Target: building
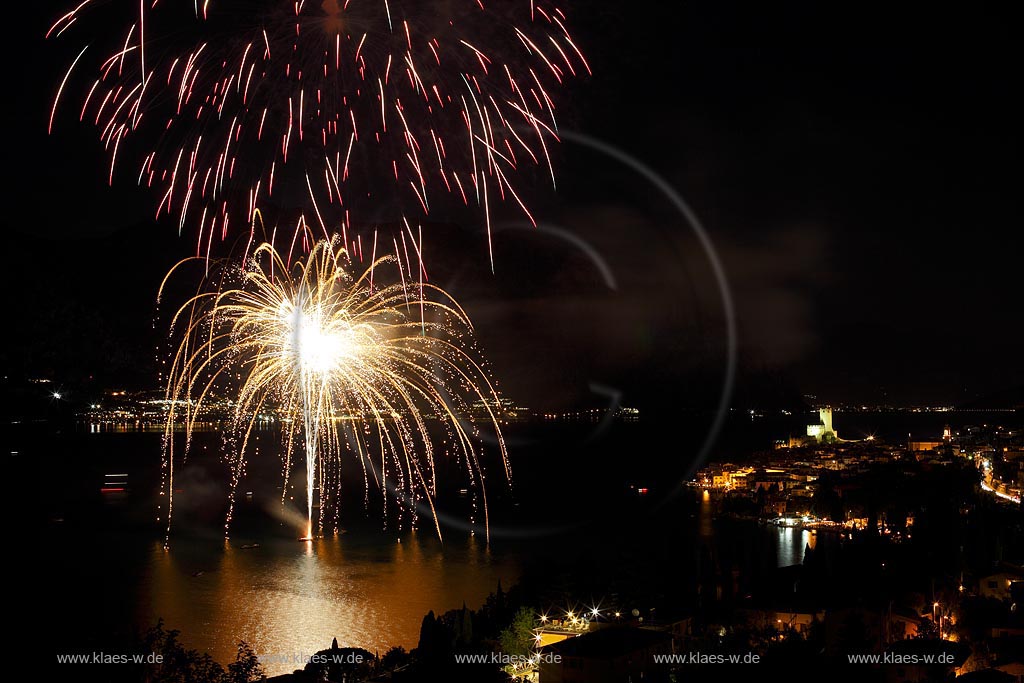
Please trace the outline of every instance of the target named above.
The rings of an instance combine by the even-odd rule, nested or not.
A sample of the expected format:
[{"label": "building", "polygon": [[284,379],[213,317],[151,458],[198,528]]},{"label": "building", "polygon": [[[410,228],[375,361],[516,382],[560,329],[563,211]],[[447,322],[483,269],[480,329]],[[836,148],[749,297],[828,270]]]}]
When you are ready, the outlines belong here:
[{"label": "building", "polygon": [[848,607],[826,611],[825,622],[826,653],[835,656],[854,651],[881,652],[890,644],[904,640],[916,638],[921,628],[922,618],[911,610],[891,605],[883,607]]},{"label": "building", "polygon": [[671,633],[626,626],[612,626],[550,645],[542,649],[542,654],[551,656],[542,657],[539,669],[539,683],[624,683],[630,680],[658,681],[658,675],[666,673],[666,665],[655,663],[655,656],[672,654],[673,637]]},{"label": "building", "polygon": [[916,439],[910,438],[908,441],[908,445],[907,450],[913,453],[920,453],[938,450],[947,444],[942,440],[928,439]]},{"label": "building", "polygon": [[1012,599],[1014,590],[1019,591],[1024,584],[1024,574],[1016,571],[1005,571],[984,577],[979,580],[978,592],[982,597],[991,598],[1002,601],[1008,601]]},{"label": "building", "polygon": [[583,633],[578,630],[572,630],[561,628],[556,625],[551,627],[542,627],[534,630],[534,634],[537,648],[543,648],[558,643],[571,638],[579,637]]},{"label": "building", "polygon": [[803,634],[808,633],[816,622],[820,624],[824,622],[825,616],[825,611],[799,610],[750,609],[744,611],[748,625],[762,631],[793,631]]},{"label": "building", "polygon": [[818,411],[819,421],[808,425],[806,431],[808,437],[812,437],[819,441],[838,438],[834,429],[832,412],[832,408],[822,408]]}]

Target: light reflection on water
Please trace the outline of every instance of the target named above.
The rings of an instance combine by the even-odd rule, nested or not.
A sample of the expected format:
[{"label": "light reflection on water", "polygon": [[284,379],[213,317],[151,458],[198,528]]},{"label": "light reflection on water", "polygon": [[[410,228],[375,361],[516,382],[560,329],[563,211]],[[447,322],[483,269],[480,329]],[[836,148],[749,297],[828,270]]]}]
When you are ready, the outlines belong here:
[{"label": "light reflection on water", "polygon": [[699,534],[702,539],[706,540],[712,538],[714,534],[714,524],[713,526],[714,515],[711,503],[711,497],[709,492],[706,488],[702,493],[699,510]]},{"label": "light reflection on water", "polygon": [[[779,568],[803,563],[806,548],[815,549],[819,535],[816,531],[792,527],[768,525],[758,526],[758,533],[768,534],[769,541],[774,550],[775,564]],[[709,490],[703,489],[698,496],[698,536],[705,541],[710,541],[717,533],[721,533],[715,526],[715,511],[712,505],[712,496]],[[738,533],[743,527],[730,527],[729,533]],[[756,527],[747,527],[748,532]]]},{"label": "light reflection on water", "polygon": [[[159,544],[153,544],[143,585],[150,594],[141,602],[143,623],[152,623],[161,616],[167,628],[181,629],[186,646],[208,652],[220,662],[233,661],[238,639],[245,639],[258,654],[306,657],[329,646],[335,636],[341,646],[359,647],[382,653],[393,645],[416,647],[422,619],[429,611],[442,612],[463,606],[478,607],[501,579],[506,588],[518,579],[519,569],[515,560],[498,558],[475,539],[446,539],[445,547],[421,534],[404,534],[400,542],[336,537],[308,543],[277,541],[252,549],[241,549],[236,543],[202,550],[172,548],[166,553]],[[300,667],[284,662],[267,665],[268,674],[284,673]]]},{"label": "light reflection on water", "polygon": [[773,539],[774,538],[777,554],[777,566],[783,567],[802,563],[806,547],[809,546],[813,549],[816,543],[816,533],[808,530],[789,527],[779,527],[774,529]]}]

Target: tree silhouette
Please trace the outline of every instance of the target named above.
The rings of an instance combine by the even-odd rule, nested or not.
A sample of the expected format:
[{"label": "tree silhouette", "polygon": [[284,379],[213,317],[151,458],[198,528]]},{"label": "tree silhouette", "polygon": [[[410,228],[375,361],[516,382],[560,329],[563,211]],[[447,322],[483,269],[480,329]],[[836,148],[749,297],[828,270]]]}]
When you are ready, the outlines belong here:
[{"label": "tree silhouette", "polygon": [[239,641],[235,661],[228,666],[227,680],[231,683],[252,683],[266,679],[265,672],[255,652],[245,641]]}]

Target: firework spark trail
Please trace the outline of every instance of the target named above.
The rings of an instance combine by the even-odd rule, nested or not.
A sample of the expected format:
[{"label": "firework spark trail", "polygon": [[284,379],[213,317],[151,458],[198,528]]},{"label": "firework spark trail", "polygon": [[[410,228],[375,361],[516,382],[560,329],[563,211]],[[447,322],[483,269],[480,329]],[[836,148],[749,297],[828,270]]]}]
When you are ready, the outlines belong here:
[{"label": "firework spark trail", "polygon": [[241,6],[222,0],[193,3],[171,0],[97,2],[85,0],[57,20],[47,35],[67,39],[95,21],[128,26],[111,46],[95,48],[94,80],[84,83],[80,118],[96,125],[110,157],[110,179],[120,158],[142,157],[132,175],[140,184],[159,188],[158,214],[177,214],[181,230],[188,219],[198,221],[200,253],[218,231],[224,239],[232,210],[275,207],[274,224],[297,225],[308,183],[322,199],[334,232],[350,221],[348,208],[365,215],[393,201],[403,216],[427,215],[439,197],[450,196],[453,205],[477,203],[489,219],[494,202],[511,200],[533,219],[511,180],[522,166],[539,167],[555,181],[549,145],[558,140],[554,93],[568,80],[590,69],[568,28],[565,13],[549,2],[460,0],[344,0],[254,1]]},{"label": "firework spark trail", "polygon": [[[389,491],[406,507],[414,525],[418,501],[431,512],[438,535],[436,457],[456,457],[483,498],[484,528],[489,528],[481,449],[476,426],[465,420],[471,409],[484,410],[489,428],[494,430],[506,478],[511,475],[495,409],[498,396],[473,348],[471,323],[457,303],[442,290],[425,282],[414,296],[404,280],[414,266],[396,253],[377,258],[358,277],[338,240],[315,243],[307,257],[292,265],[269,243],[256,247],[243,268],[226,269],[216,287],[190,298],[173,316],[172,327],[181,329],[181,338],[167,377],[166,393],[169,409],[164,441],[169,492],[173,495],[176,425],[184,421],[186,454],[196,425],[224,395],[231,396],[229,424],[234,447],[230,450],[231,490],[226,531],[231,521],[235,490],[244,472],[253,429],[261,415],[276,414],[283,418],[286,489],[293,445],[302,444],[306,458],[307,536],[313,535],[315,489],[319,481],[321,503],[340,496],[340,469],[343,456],[356,458],[388,500]],[[438,453],[430,428],[443,430],[445,449]],[[168,500],[168,534],[174,504]],[[335,492],[324,491],[326,481],[334,482]],[[325,510],[321,504],[319,527],[323,529]]]}]

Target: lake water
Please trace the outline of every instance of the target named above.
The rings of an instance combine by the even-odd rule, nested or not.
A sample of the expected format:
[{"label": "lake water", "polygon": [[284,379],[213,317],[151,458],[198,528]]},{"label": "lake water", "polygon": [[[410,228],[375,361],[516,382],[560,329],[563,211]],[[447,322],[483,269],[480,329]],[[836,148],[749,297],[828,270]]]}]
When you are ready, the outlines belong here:
[{"label": "lake water", "polygon": [[[460,528],[445,528],[443,544],[425,522],[418,531],[387,529],[383,521],[364,511],[359,496],[347,514],[349,532],[306,543],[297,541],[294,526],[265,512],[281,504],[280,465],[273,456],[254,463],[243,489],[253,489],[252,499],[242,497],[231,542],[222,534],[224,490],[214,457],[201,454],[217,450],[218,435],[199,435],[196,460],[181,480],[193,490],[191,502],[183,495],[181,520],[166,551],[159,515],[160,448],[157,433],[99,433],[43,427],[14,433],[9,470],[13,490],[31,518],[38,512],[41,534],[36,535],[42,608],[52,619],[41,637],[77,651],[108,650],[162,618],[167,627],[181,630],[184,644],[231,662],[238,639],[247,640],[259,654],[276,656],[267,673],[287,673],[300,665],[281,658],[306,657],[337,639],[340,645],[382,651],[394,645],[415,648],[423,615],[462,607],[478,608],[500,581],[507,589],[526,572],[575,588],[589,580],[596,597],[621,576],[638,577],[613,588],[616,594],[637,587],[650,572],[662,572],[685,596],[697,592],[690,587],[734,572],[745,578],[802,561],[805,546],[835,541],[805,531],[712,519],[712,503],[695,489],[672,507],[649,506],[635,497],[640,484],[655,494],[668,488],[689,464],[653,467],[637,454],[653,453],[662,436],[641,434],[636,426],[618,426],[601,441],[546,436],[519,442],[514,497],[495,482],[493,524],[498,530],[490,544]],[[100,494],[106,474],[126,475],[130,490],[124,495]]]},{"label": "lake water", "polygon": [[[232,543],[199,547],[176,544],[168,551],[155,543],[146,555],[139,581],[138,615],[143,623],[153,622],[159,615],[170,625],[182,629],[188,642],[225,662],[232,656],[239,637],[246,640],[262,655],[272,654],[276,660],[307,656],[327,646],[335,636],[340,644],[382,652],[394,645],[415,648],[423,616],[430,610],[445,610],[467,604],[478,606],[501,580],[507,587],[517,579],[518,567],[514,558],[500,557],[472,539],[448,542],[443,548],[435,539],[409,532],[400,541],[382,535],[353,538],[346,535],[305,543],[278,540],[247,551]],[[279,660],[270,668],[287,671],[296,667]]]},{"label": "lake water", "polygon": [[[163,620],[166,627],[179,630],[186,646],[210,653],[218,662],[232,662],[238,641],[243,638],[261,655],[273,657],[266,667],[269,674],[290,672],[337,637],[339,644],[382,652],[397,644],[409,649],[417,645],[422,618],[430,611],[443,612],[466,604],[477,608],[501,582],[506,588],[518,580],[523,549],[510,544],[490,544],[463,529],[446,529],[442,543],[429,523],[418,529],[387,530],[383,522],[356,509],[350,530],[301,543],[294,523],[300,503],[289,500],[289,512],[281,515],[280,468],[272,457],[254,465],[251,480],[244,482],[253,495],[240,497],[230,541],[222,537],[226,491],[218,480],[218,459],[202,455],[219,443],[214,433],[197,435],[197,455],[192,464],[179,470],[182,484],[168,549],[164,547],[163,522],[158,521],[160,466],[159,434],[140,432],[98,433],[87,431],[23,438],[16,448],[16,462],[27,466],[13,475],[30,505],[43,505],[45,532],[36,537],[44,614],[56,615],[45,638],[83,652],[122,650],[136,632]],[[109,481],[127,482],[127,492],[100,492]],[[60,638],[69,624],[75,625],[69,642]],[[362,496],[357,496],[351,507],[360,509]],[[27,486],[38,486],[37,498]]]},{"label": "lake water", "polygon": [[[260,655],[273,657],[265,664],[269,674],[286,673],[302,665],[296,663],[338,639],[339,644],[383,652],[391,646],[416,647],[422,618],[429,611],[441,612],[463,606],[478,607],[500,582],[507,588],[517,582],[524,562],[545,563],[545,556],[575,547],[564,538],[484,543],[481,537],[448,533],[442,543],[429,531],[389,533],[380,529],[363,529],[306,543],[279,537],[235,537],[230,542],[211,536],[174,536],[169,550],[155,534],[127,531],[115,525],[97,528],[84,535],[77,531],[56,531],[44,551],[49,564],[72,563],[75,571],[49,586],[49,611],[68,621],[88,621],[91,631],[74,637],[76,651],[111,650],[111,643],[127,643],[133,629],[145,629],[161,617],[168,628],[180,629],[185,645],[208,652],[220,662],[232,661],[238,640],[245,639]],[[769,567],[800,563],[806,543],[814,544],[809,532],[733,522],[726,533],[729,544],[757,548],[754,561]],[[690,536],[694,547],[718,544],[722,539],[709,502],[693,490],[695,535],[685,521],[676,530],[686,544]],[[610,565],[622,565],[630,560],[610,552],[604,560]],[[258,541],[258,547],[242,548]]]}]

